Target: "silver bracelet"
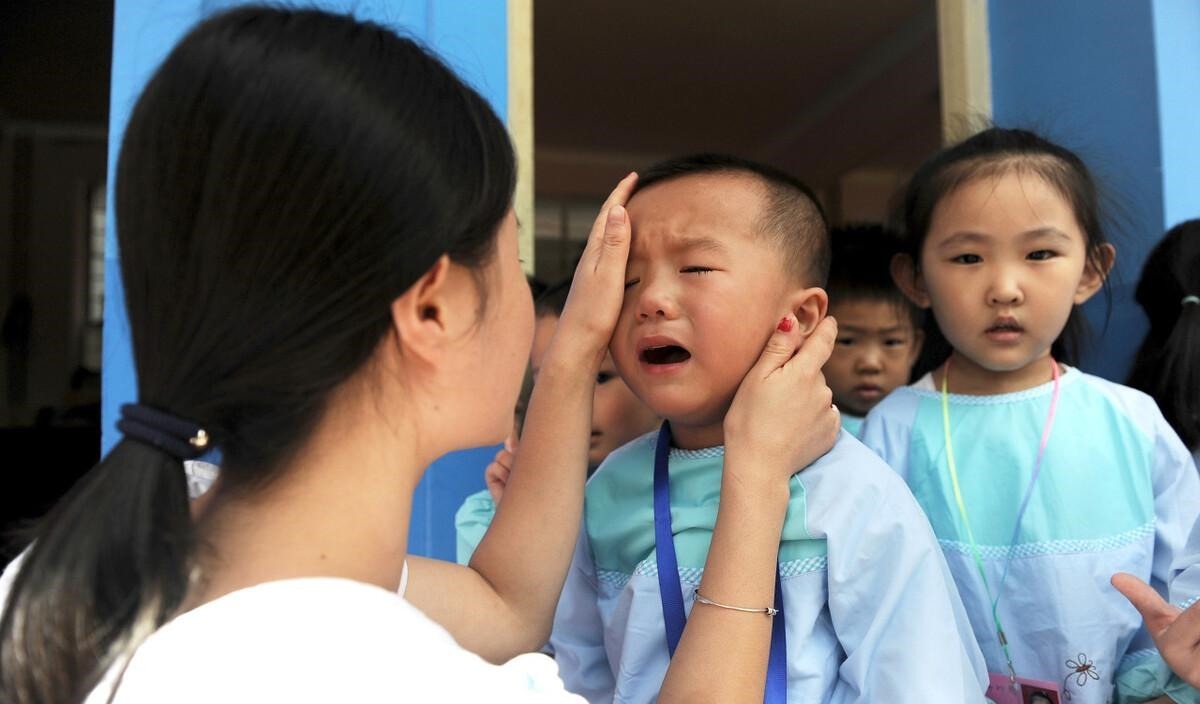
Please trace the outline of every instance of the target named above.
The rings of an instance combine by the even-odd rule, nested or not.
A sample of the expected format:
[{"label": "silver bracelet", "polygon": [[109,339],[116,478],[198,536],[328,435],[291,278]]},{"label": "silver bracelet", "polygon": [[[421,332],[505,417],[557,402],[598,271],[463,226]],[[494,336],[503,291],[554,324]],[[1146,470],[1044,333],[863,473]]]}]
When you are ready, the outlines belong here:
[{"label": "silver bracelet", "polygon": [[747,613],[757,613],[772,617],[778,614],[778,610],[772,607],[758,608],[748,608],[722,604],[711,600],[701,595],[697,587],[694,591],[694,597],[696,602],[729,610]]}]

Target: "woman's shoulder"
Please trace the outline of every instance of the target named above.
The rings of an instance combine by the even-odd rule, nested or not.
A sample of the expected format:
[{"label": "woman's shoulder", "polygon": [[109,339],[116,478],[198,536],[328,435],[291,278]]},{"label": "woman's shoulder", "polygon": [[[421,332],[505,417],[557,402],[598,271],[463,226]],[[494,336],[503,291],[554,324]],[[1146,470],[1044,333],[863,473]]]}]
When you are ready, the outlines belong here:
[{"label": "woman's shoulder", "polygon": [[186,701],[396,701],[403,697],[431,698],[483,685],[500,694],[507,689],[515,693],[562,690],[552,662],[548,671],[539,671],[524,661],[497,668],[458,646],[449,633],[395,593],[355,581],[333,578],[305,578],[271,582],[235,592],[181,615],[150,636],[135,653],[123,675],[115,667],[89,701],[105,701],[113,683],[121,677],[115,702]]}]

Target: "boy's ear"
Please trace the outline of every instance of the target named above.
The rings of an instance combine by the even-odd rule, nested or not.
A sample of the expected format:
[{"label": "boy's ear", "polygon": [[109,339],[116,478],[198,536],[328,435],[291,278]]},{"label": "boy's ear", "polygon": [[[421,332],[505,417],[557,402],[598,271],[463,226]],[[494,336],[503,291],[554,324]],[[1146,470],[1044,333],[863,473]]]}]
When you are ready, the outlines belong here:
[{"label": "boy's ear", "polygon": [[1077,290],[1073,299],[1076,305],[1082,304],[1099,290],[1110,273],[1115,262],[1116,252],[1114,245],[1106,243],[1097,248],[1095,256],[1087,259]]},{"label": "boy's ear", "polygon": [[789,309],[793,312],[799,324],[799,330],[802,336],[806,337],[813,332],[826,315],[828,310],[828,294],[824,289],[817,287],[811,287],[796,291],[789,302]]},{"label": "boy's ear", "polygon": [[921,354],[925,340],[925,335],[923,330],[918,327],[914,327],[913,336],[913,341],[911,346],[909,358],[907,362],[910,370],[915,365]]},{"label": "boy's ear", "polygon": [[923,309],[929,309],[931,302],[923,278],[910,254],[898,253],[892,257],[890,264],[890,271],[893,281],[903,294],[914,304]]}]

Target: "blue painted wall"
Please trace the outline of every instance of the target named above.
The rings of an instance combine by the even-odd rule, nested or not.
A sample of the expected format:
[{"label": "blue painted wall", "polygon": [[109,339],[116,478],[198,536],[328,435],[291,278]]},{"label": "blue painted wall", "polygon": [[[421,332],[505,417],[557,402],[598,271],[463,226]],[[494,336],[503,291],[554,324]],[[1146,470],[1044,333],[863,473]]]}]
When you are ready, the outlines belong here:
[{"label": "blue painted wall", "polygon": [[[400,32],[423,40],[489,100],[501,116],[507,115],[507,5],[505,0],[319,0],[290,4],[345,12],[394,28]],[[142,86],[175,43],[194,23],[216,11],[247,3],[242,0],[117,0],[115,6],[109,145],[109,184],[115,184],[115,165],[124,128]],[[453,514],[466,495],[484,488],[482,473],[495,447],[453,454],[434,463],[415,493],[410,535],[411,552],[453,560],[455,548]],[[109,228],[106,247],[106,299],[103,364],[103,453],[120,439],[115,427],[120,405],[137,397],[115,235],[116,220],[112,200],[113,188],[109,188]]]},{"label": "blue painted wall", "polygon": [[[1113,305],[1107,328],[1083,363],[1085,369],[1121,381],[1147,328],[1145,318],[1131,298],[1146,252],[1163,231],[1161,160],[1151,8],[1147,3],[1118,0],[1058,0],[1049,3],[994,1],[989,3],[994,119],[997,125],[1030,127],[1078,153],[1121,206],[1121,229],[1112,235],[1118,251],[1117,266],[1111,282]],[[1104,326],[1106,306],[1099,295],[1085,308],[1098,336]]]}]

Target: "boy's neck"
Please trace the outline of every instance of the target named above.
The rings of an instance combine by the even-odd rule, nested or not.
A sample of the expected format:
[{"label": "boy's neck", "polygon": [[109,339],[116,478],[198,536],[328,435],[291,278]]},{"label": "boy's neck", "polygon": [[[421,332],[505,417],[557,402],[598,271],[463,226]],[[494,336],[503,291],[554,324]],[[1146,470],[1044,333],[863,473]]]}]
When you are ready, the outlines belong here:
[{"label": "boy's neck", "polygon": [[684,424],[671,420],[671,433],[673,446],[684,450],[696,450],[719,446],[724,444],[723,420],[715,423],[703,425],[692,425]]},{"label": "boy's neck", "polygon": [[990,370],[977,364],[957,351],[953,351],[948,361],[934,373],[935,386],[940,390],[943,378],[949,372],[948,389],[951,393],[967,395],[993,395],[1017,392],[1032,388],[1051,381],[1053,377],[1049,351],[1035,359],[1020,369],[1000,371]]}]

